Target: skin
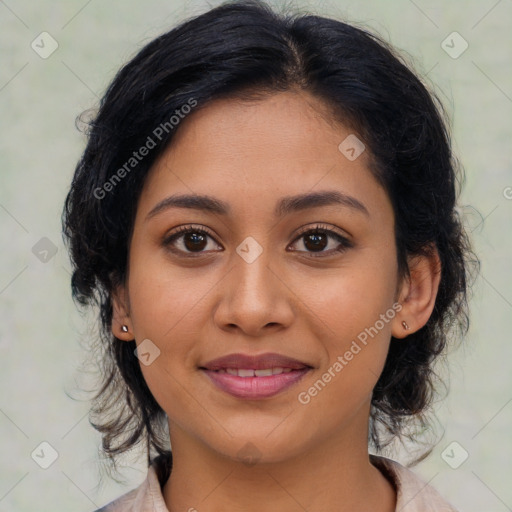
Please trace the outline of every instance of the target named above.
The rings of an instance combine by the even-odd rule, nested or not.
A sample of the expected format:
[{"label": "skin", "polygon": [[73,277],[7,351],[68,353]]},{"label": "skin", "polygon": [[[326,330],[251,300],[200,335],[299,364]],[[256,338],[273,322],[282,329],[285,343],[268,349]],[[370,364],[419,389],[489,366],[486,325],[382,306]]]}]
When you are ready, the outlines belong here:
[{"label": "skin", "polygon": [[[150,365],[140,365],[152,394],[168,415],[174,467],[162,491],[169,511],[227,512],[273,510],[288,512],[363,511],[390,512],[395,510],[396,494],[392,485],[369,461],[367,441],[371,394],[385,363],[391,335],[401,339],[425,325],[433,309],[439,282],[439,256],[410,260],[411,279],[399,280],[394,235],[394,213],[388,196],[369,171],[369,151],[350,162],[337,147],[352,131],[327,119],[322,102],[307,93],[288,91],[252,103],[233,99],[218,100],[191,114],[180,124],[174,140],[151,169],[141,194],[130,244],[128,277],[115,293],[113,331],[118,338],[140,342],[148,337],[161,352]],[[296,358],[315,367],[300,382],[273,397],[257,400],[240,400],[216,388],[198,367],[212,359],[235,352],[256,354],[275,352]],[[297,401],[298,393],[311,387],[350,347],[353,340],[397,302],[403,307],[307,405]],[[321,206],[275,218],[274,206],[283,196],[334,189],[355,198],[367,208],[368,215],[344,205]],[[166,209],[146,220],[147,215],[162,199],[181,193],[206,194],[228,203],[232,211],[227,216],[184,208]],[[337,253],[340,242],[331,235],[323,252],[298,234],[301,228],[315,228],[317,223],[347,238],[352,245]],[[179,227],[191,224],[209,230],[212,235],[194,254],[184,236],[165,246],[164,240]],[[249,264],[235,250],[248,237],[253,237],[264,251]],[[251,445],[256,452],[254,464],[246,464],[241,455]],[[128,333],[121,332],[121,324],[128,325]]]}]

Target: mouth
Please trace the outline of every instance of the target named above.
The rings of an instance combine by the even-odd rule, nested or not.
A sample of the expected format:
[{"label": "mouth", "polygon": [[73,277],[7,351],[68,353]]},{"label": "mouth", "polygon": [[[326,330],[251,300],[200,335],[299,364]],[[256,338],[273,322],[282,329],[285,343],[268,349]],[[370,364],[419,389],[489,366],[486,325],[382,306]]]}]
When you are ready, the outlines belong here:
[{"label": "mouth", "polygon": [[257,356],[241,354],[232,354],[209,362],[199,367],[217,388],[235,397],[243,399],[260,399],[274,396],[295,384],[314,367],[304,362],[278,354],[268,353]]}]

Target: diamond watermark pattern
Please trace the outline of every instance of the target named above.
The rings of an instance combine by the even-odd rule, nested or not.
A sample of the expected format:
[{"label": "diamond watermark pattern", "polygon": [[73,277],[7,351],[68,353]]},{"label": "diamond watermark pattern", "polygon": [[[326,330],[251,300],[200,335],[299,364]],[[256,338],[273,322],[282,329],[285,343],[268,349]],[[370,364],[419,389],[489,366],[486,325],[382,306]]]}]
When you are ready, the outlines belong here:
[{"label": "diamond watermark pattern", "polygon": [[43,59],[49,58],[58,48],[58,43],[49,33],[45,31],[41,33],[32,41],[31,46],[34,51]]},{"label": "diamond watermark pattern", "polygon": [[149,339],[144,339],[135,350],[134,353],[139,360],[146,366],[149,366],[156,358],[160,356],[161,350]]},{"label": "diamond watermark pattern", "polygon": [[249,264],[253,262],[262,254],[263,250],[262,246],[253,238],[249,236],[250,237],[245,238],[241,244],[237,247],[236,252]]},{"label": "diamond watermark pattern", "polygon": [[445,38],[441,44],[441,48],[453,59],[457,59],[466,51],[469,46],[468,42],[464,39],[460,33],[454,31]]},{"label": "diamond watermark pattern", "polygon": [[49,442],[43,441],[35,448],[31,454],[32,459],[43,469],[49,468],[57,459],[59,455],[57,451],[53,447]]},{"label": "diamond watermark pattern", "polygon": [[46,237],[42,237],[32,248],[32,252],[42,263],[46,263],[55,256],[58,250],[57,246],[50,240]]},{"label": "diamond watermark pattern", "polygon": [[241,458],[243,463],[249,466],[256,464],[260,459],[262,454],[258,448],[251,442],[247,442],[237,453],[238,457]]},{"label": "diamond watermark pattern", "polygon": [[469,454],[458,442],[454,441],[449,444],[441,454],[442,459],[453,469],[457,469],[466,461],[469,456]]},{"label": "diamond watermark pattern", "polygon": [[365,150],[365,146],[363,142],[354,134],[350,134],[339,144],[338,149],[348,160],[353,161],[357,159]]}]

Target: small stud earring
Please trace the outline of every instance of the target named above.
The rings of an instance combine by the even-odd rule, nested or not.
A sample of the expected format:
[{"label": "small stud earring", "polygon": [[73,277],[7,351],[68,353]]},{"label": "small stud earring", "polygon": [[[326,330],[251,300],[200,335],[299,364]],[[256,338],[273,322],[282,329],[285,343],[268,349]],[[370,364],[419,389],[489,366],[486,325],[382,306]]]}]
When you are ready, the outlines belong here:
[{"label": "small stud earring", "polygon": [[122,325],[121,330],[126,333],[128,332],[128,327],[126,325]]},{"label": "small stud earring", "polygon": [[408,330],[409,328],[408,324],[404,321],[402,321],[402,325],[405,330]]}]

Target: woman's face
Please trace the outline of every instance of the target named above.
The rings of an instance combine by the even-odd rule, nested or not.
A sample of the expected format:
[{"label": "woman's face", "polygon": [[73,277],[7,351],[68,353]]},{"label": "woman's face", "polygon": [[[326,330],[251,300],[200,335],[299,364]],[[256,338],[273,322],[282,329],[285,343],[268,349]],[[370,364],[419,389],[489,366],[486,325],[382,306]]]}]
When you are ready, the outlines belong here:
[{"label": "woman's face", "polygon": [[[137,341],[143,374],[154,397],[168,415],[172,443],[196,442],[233,459],[249,455],[267,462],[287,459],[337,439],[360,439],[366,448],[370,396],[385,362],[391,335],[399,330],[398,282],[393,210],[387,194],[370,173],[368,156],[346,127],[325,122],[321,103],[307,93],[285,92],[251,103],[232,100],[215,101],[182,121],[171,147],[160,157],[149,174],[140,197],[130,246],[127,288],[121,289],[115,304],[116,317],[121,318],[124,303],[131,334]],[[274,353],[302,362],[306,370],[285,370],[282,375],[246,377],[204,369],[212,360],[235,353],[253,356]],[[160,202],[183,195],[206,196],[226,209],[202,208],[189,201],[187,208]],[[324,198],[302,199],[310,194],[325,194]],[[304,234],[320,225],[318,234]]]}]

